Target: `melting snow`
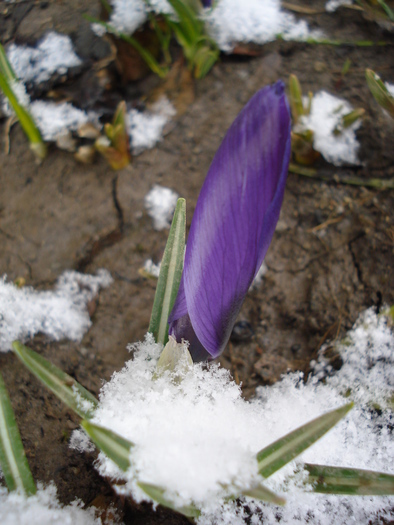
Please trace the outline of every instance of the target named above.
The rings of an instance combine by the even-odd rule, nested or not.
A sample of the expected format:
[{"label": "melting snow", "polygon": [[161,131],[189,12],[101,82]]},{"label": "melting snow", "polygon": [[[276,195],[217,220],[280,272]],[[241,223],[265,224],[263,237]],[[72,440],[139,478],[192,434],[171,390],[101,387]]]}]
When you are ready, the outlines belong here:
[{"label": "melting snow", "polygon": [[132,108],[128,113],[128,132],[130,136],[130,142],[133,153],[136,155],[147,149],[154,147],[156,143],[161,140],[164,128],[168,121],[176,114],[176,110],[167,98],[163,97],[151,106],[150,111],[142,112]]},{"label": "melting snow", "polygon": [[[388,407],[393,385],[391,377],[394,336],[385,316],[378,317],[370,309],[362,316],[339,349],[344,363],[343,368],[322,384],[315,375],[304,384],[301,373],[290,373],[272,387],[259,388],[255,399],[250,402],[243,400],[239,387],[232,381],[227,371],[214,364],[205,369],[201,364],[196,364],[187,372],[179,385],[172,382],[168,372],[153,381],[155,367],[161,348],[148,333],[144,342],[134,346],[134,358],[102,388],[99,407],[92,421],[115,431],[134,443],[131,453],[132,469],[125,474],[101,453],[98,460],[100,474],[127,482],[117,487],[118,492],[132,494],[137,501],[148,498],[137,485],[137,480],[166,487],[166,496],[179,505],[186,505],[192,501],[202,508],[202,514],[198,521],[200,525],[225,525],[244,524],[248,514],[253,525],[278,522],[282,524],[307,523],[313,525],[340,525],[367,523],[381,513],[389,521],[394,518],[392,497],[341,497],[312,494],[301,490],[303,474],[294,475],[301,463],[292,462],[265,482],[272,490],[285,493],[287,504],[282,508],[247,499],[241,505],[222,502],[226,496],[242,488],[250,487],[259,480],[255,456],[260,449],[297,427],[328,411],[345,404],[349,399],[343,395],[350,388],[350,397],[356,404],[355,408],[332,430],[301,457],[308,462],[370,469],[387,472],[394,464],[394,446],[390,431],[392,412]],[[368,402],[373,401],[381,406],[380,412],[371,412]]]},{"label": "melting snow", "polygon": [[161,262],[160,261],[157,265],[151,260],[153,259],[150,259],[146,260],[142,269],[143,271],[144,272],[150,276],[157,278],[158,278],[160,273]]},{"label": "melting snow", "polygon": [[29,109],[45,141],[54,141],[63,133],[68,130],[75,131],[83,124],[96,119],[94,115],[89,115],[85,112],[75,107],[71,104],[65,102],[57,104],[57,103],[38,100],[32,102]]},{"label": "melting snow", "polygon": [[79,66],[83,63],[80,58],[75,54],[72,42],[69,36],[59,34],[55,32],[49,32],[39,43],[37,47],[19,46],[13,43],[7,48],[7,56],[18,78],[25,82],[32,82],[39,84],[48,80],[55,73],[62,75],[66,73],[68,68]]},{"label": "melting snow", "polygon": [[326,3],[325,7],[326,11],[331,12],[333,12],[339,8],[337,7],[344,6],[348,6],[353,4],[352,0],[330,0]]},{"label": "melting snow", "polygon": [[[202,16],[206,23],[208,32],[216,41],[219,47],[225,51],[230,51],[237,42],[253,42],[261,44],[274,40],[279,33],[285,38],[290,39],[303,40],[310,36],[322,36],[318,33],[309,31],[306,21],[299,21],[291,14],[281,10],[280,0],[234,0],[217,0],[212,9],[205,9]],[[157,13],[173,14],[173,10],[166,0],[152,0],[148,3],[141,0],[112,0],[113,10],[110,19],[110,23],[116,30],[130,35],[147,20],[148,9]],[[93,28],[102,34],[102,29],[95,24]]]},{"label": "melting snow", "polygon": [[142,0],[112,0],[111,4],[113,8],[110,19],[110,23],[117,31],[132,35],[136,29],[144,24],[147,19],[149,11],[160,13],[172,14],[173,12],[172,8],[166,0],[149,0],[149,2]]},{"label": "melting snow", "polygon": [[302,117],[301,123],[295,129],[296,132],[299,126],[302,129],[311,129],[314,133],[314,139],[313,146],[315,150],[320,152],[327,161],[337,166],[344,164],[360,164],[357,154],[359,147],[355,132],[361,124],[361,119],[358,120],[349,127],[342,130],[340,134],[334,134],[334,130],[341,127],[342,117],[353,110],[352,106],[346,101],[338,98],[324,91],[320,91],[314,95],[312,102],[310,115]]},{"label": "melting snow", "polygon": [[92,324],[87,310],[87,303],[96,296],[100,288],[107,287],[113,281],[107,270],[99,270],[96,276],[82,274],[74,271],[66,271],[60,276],[54,291],[36,291],[30,287],[20,288],[11,283],[6,282],[5,276],[0,281],[0,350],[5,352],[11,349],[12,342],[17,339],[24,341],[40,332],[55,340],[66,338],[79,342]]},{"label": "melting snow", "polygon": [[387,82],[386,81],[385,85],[391,96],[394,97],[394,84],[391,84]]},{"label": "melting snow", "polygon": [[282,11],[280,0],[245,0],[241,2],[237,0],[219,0],[213,10],[207,10],[204,18],[207,24],[208,31],[223,51],[231,51],[235,44],[239,42],[251,42],[262,44],[275,40],[279,34],[284,38],[290,40],[304,40],[310,36],[321,37],[320,33],[310,31],[307,24],[304,20],[298,21],[292,14]]},{"label": "melting snow", "polygon": [[170,227],[172,218],[176,205],[178,197],[178,194],[171,189],[157,185],[155,185],[145,197],[145,206],[149,215],[153,220],[154,229],[159,231]]},{"label": "melting snow", "polygon": [[85,510],[82,507],[83,503],[77,500],[67,506],[62,506],[57,499],[57,488],[52,484],[46,487],[39,485],[37,492],[34,496],[27,497],[16,492],[9,493],[4,487],[0,487],[0,523],[3,525],[52,525],[56,523],[64,525],[101,525],[102,521],[95,514],[96,510],[93,506]]}]

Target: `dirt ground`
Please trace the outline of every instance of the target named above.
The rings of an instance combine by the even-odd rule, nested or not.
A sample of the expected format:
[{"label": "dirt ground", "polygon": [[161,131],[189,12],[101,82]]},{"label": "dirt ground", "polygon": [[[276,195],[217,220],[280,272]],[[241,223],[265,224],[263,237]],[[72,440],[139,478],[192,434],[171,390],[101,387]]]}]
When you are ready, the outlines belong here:
[{"label": "dirt ground", "polygon": [[[36,165],[20,127],[12,127],[10,155],[4,153],[5,121],[0,122],[1,149],[0,154],[0,275],[7,274],[10,280],[24,276],[27,284],[42,290],[52,288],[58,276],[68,268],[94,274],[99,267],[110,270],[115,283],[101,292],[92,318],[93,326],[79,345],[68,341],[52,342],[39,335],[27,344],[56,364],[97,395],[102,384],[130,357],[125,345],[142,339],[147,330],[156,282],[142,278],[138,272],[147,258],[160,261],[168,233],[155,231],[142,203],[144,197],[154,183],[169,187],[187,199],[189,225],[199,191],[214,154],[231,122],[249,98],[262,86],[296,73],[305,91],[325,89],[367,111],[358,133],[362,166],[339,169],[320,160],[317,175],[326,181],[290,174],[279,224],[266,259],[268,270],[258,288],[249,293],[239,318],[236,334],[220,360],[242,384],[245,395],[250,397],[258,385],[271,384],[289,369],[308,371],[310,362],[323,342],[342,337],[364,308],[394,303],[393,277],[394,219],[392,190],[375,190],[340,183],[346,177],[389,179],[394,177],[393,121],[386,117],[370,95],[363,75],[366,67],[372,68],[388,81],[394,82],[392,54],[393,36],[357,11],[345,8],[334,14],[323,13],[324,1],[301,2],[319,12],[303,16],[313,28],[321,28],[331,39],[386,41],[386,47],[326,46],[276,41],[263,47],[257,57],[224,56],[205,79],[195,83],[195,98],[175,119],[162,143],[134,158],[131,165],[115,174],[101,158],[89,167],[77,163],[72,155],[52,147],[43,164]],[[116,506],[126,524],[165,524],[188,523],[187,519],[164,509],[152,512],[149,505],[137,505],[114,496],[110,485],[95,472],[93,465],[95,454],[80,454],[67,448],[70,435],[79,420],[9,354],[0,354],[0,367],[8,387],[34,479],[44,482],[55,481],[61,502],[68,503],[78,497],[87,505]],[[149,95],[160,83],[153,77],[125,86],[113,75],[111,90],[103,91],[97,83],[97,63],[111,53],[109,45],[93,35],[82,13],[98,14],[98,0],[26,1],[11,4],[0,1],[0,41],[33,42],[51,28],[71,35],[79,55],[85,59],[84,67],[57,89],[84,108],[106,104],[109,114],[123,96],[136,101]],[[347,58],[351,61],[350,69],[344,77],[340,72]]]}]

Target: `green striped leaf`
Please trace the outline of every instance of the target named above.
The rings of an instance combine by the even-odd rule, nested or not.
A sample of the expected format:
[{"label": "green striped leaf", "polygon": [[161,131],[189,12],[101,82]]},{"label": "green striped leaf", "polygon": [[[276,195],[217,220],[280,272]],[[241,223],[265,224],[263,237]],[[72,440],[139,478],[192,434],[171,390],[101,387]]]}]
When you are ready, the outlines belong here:
[{"label": "green striped leaf", "polygon": [[380,106],[384,109],[394,118],[394,97],[390,93],[384,83],[380,78],[374,71],[370,69],[366,69],[365,75],[368,86],[373,96]]},{"label": "green striped leaf", "polygon": [[359,469],[326,466],[313,464],[305,464],[305,469],[310,473],[306,482],[312,484],[314,492],[319,493],[347,495],[377,496],[390,495],[394,495],[394,476],[389,474]]},{"label": "green striped leaf", "polygon": [[283,505],[287,502],[285,499],[279,496],[267,488],[260,484],[260,485],[249,490],[242,492],[242,495],[257,499],[278,505]]},{"label": "green striped leaf", "polygon": [[73,378],[54,365],[46,359],[16,340],[13,344],[13,349],[15,353],[22,362],[37,378],[71,409],[82,418],[86,419],[90,419],[98,403],[96,398]]},{"label": "green striped leaf", "polygon": [[302,90],[297,75],[291,74],[289,78],[289,100],[294,124],[296,124],[299,120],[305,113],[303,101],[302,96]]},{"label": "green striped leaf", "polygon": [[26,458],[20,434],[17,425],[12,407],[2,375],[0,373],[0,462],[7,487],[11,491],[18,490],[28,495],[36,494],[36,487]]},{"label": "green striped leaf", "polygon": [[319,439],[327,432],[341,419],[346,415],[353,406],[353,402],[323,415],[302,426],[276,441],[260,451],[257,455],[259,473],[265,478],[267,478],[292,460],[304,451]]},{"label": "green striped leaf", "polygon": [[199,509],[192,505],[177,507],[163,495],[167,492],[162,488],[148,483],[138,482],[138,486],[153,500],[158,503],[166,507],[176,511],[190,518],[198,517],[201,513]]},{"label": "green striped leaf", "polygon": [[0,44],[0,71],[5,77],[8,82],[16,81],[17,79],[16,75],[9,61],[8,60],[4,47]]},{"label": "green striped leaf", "polygon": [[87,421],[83,419],[81,425],[97,447],[123,471],[127,471],[131,464],[129,459],[130,451],[134,444],[110,430]]},{"label": "green striped leaf", "polygon": [[151,317],[148,331],[154,335],[156,342],[166,344],[168,340],[168,318],[174,304],[178,291],[181,279],[183,269],[185,245],[186,213],[186,203],[185,199],[178,199],[172,223],[164,253],[157,285]]}]

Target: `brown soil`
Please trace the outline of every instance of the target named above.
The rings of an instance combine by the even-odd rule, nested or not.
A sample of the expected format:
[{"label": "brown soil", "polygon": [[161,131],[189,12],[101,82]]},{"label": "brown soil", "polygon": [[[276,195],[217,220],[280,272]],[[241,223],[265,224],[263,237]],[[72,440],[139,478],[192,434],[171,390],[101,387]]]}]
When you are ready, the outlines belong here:
[{"label": "brown soil", "polygon": [[[305,16],[312,27],[323,29],[329,37],[344,40],[385,40],[389,47],[325,46],[278,42],[264,46],[259,57],[223,57],[206,79],[195,83],[195,99],[176,120],[171,131],[157,147],[134,158],[131,166],[114,174],[102,159],[88,167],[76,163],[72,156],[53,147],[42,165],[36,165],[20,127],[11,128],[11,154],[5,155],[1,146],[0,240],[0,273],[12,280],[20,276],[37,289],[50,289],[61,272],[71,268],[90,273],[106,267],[115,279],[113,285],[101,292],[91,328],[80,344],[49,341],[40,334],[28,344],[67,372],[94,393],[130,358],[125,345],[143,338],[148,325],[156,282],[142,278],[138,272],[147,258],[160,260],[168,232],[156,232],[143,207],[143,198],[155,182],[174,189],[187,200],[189,225],[201,184],[222,137],[244,103],[262,86],[296,72],[305,90],[325,89],[367,110],[359,135],[363,167],[338,169],[321,161],[317,175],[329,177],[329,182],[290,174],[280,221],[266,260],[268,270],[259,288],[248,295],[239,319],[248,323],[244,342],[232,341],[220,360],[242,384],[246,396],[252,396],[256,386],[272,383],[290,368],[306,371],[322,342],[341,337],[364,308],[394,302],[392,261],[394,241],[393,192],[349,186],[337,181],[352,174],[365,179],[394,177],[393,121],[384,115],[370,95],[363,76],[368,66],[393,83],[394,70],[390,55],[393,37],[357,11],[343,9],[335,14],[321,13]],[[87,504],[116,505],[127,524],[189,523],[186,519],[162,509],[152,513],[149,505],[138,506],[114,496],[109,484],[93,470],[94,454],[78,454],[68,448],[69,433],[78,426],[78,419],[41,385],[11,354],[0,354],[0,367],[8,387],[32,472],[36,480],[56,483],[61,501],[67,503],[78,497]],[[109,54],[109,45],[93,36],[81,16],[83,12],[98,13],[96,0],[35,2],[28,0],[13,4],[0,2],[0,38],[4,44],[11,39],[32,42],[50,28],[72,35],[79,54],[86,59],[86,69],[61,87],[84,107],[107,101],[111,110],[122,96],[147,95],[159,82],[154,78],[106,93],[91,88],[84,99],[80,92],[94,76],[94,64]],[[349,72],[341,77],[341,68],[348,57],[352,61]],[[323,0],[301,3],[321,10]],[[6,126],[3,120],[0,130],[2,142]]]}]

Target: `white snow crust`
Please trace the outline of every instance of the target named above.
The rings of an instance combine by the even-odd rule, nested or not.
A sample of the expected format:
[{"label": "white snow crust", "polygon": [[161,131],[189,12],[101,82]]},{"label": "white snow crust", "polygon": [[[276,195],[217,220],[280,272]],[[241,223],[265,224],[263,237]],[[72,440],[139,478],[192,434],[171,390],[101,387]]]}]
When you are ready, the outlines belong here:
[{"label": "white snow crust", "polygon": [[[281,10],[280,0],[234,0],[218,0],[212,8],[203,10],[201,17],[206,23],[207,31],[223,51],[231,51],[235,44],[239,42],[254,42],[260,44],[275,40],[279,33],[286,39],[302,40],[310,36],[321,37],[320,33],[310,31],[305,21],[299,21],[291,14]],[[166,0],[150,0],[149,3],[142,0],[112,0],[113,10],[110,19],[110,23],[117,31],[130,35],[143,25],[147,19],[148,10],[158,13],[174,14],[172,9]],[[95,24],[93,29],[102,34],[102,29]]]},{"label": "white snow crust", "polygon": [[327,161],[337,166],[344,164],[351,164],[356,165],[360,164],[357,154],[359,147],[355,132],[361,124],[360,118],[349,127],[343,130],[338,136],[333,133],[336,128],[341,126],[341,121],[342,117],[354,109],[347,101],[338,98],[324,91],[320,91],[313,96],[310,115],[301,117],[301,123],[294,128],[297,132],[298,126],[302,129],[308,129],[314,131],[314,139],[313,146],[315,150],[320,152]]},{"label": "white snow crust", "polygon": [[153,220],[154,229],[159,231],[170,227],[172,218],[179,195],[171,189],[157,185],[154,185],[145,197],[144,201],[148,214]]},{"label": "white snow crust", "polygon": [[339,7],[352,5],[353,1],[351,0],[330,0],[326,3],[325,8],[327,12],[332,12],[336,11]]},{"label": "white snow crust", "polygon": [[36,291],[32,288],[28,287],[19,288],[13,284],[6,281],[6,277],[0,278],[0,351],[6,352],[11,349],[12,342],[17,339],[25,341],[40,332],[55,340],[66,338],[75,341],[80,341],[92,324],[86,307],[88,302],[96,296],[100,288],[111,285],[112,279],[108,271],[99,269],[96,276],[82,274],[74,271],[66,271],[59,278],[54,291]]},{"label": "white snow crust", "polygon": [[65,102],[57,104],[57,103],[40,100],[32,102],[29,109],[45,141],[54,141],[67,130],[76,131],[81,125],[96,119],[92,116],[89,116],[86,112],[75,107],[72,104]]},{"label": "white snow crust", "polygon": [[158,278],[160,273],[161,263],[155,264],[152,259],[147,259],[144,264],[143,269],[143,271],[153,277]]},{"label": "white snow crust", "polygon": [[[12,82],[11,86],[20,104],[30,112],[36,124],[39,129],[44,141],[56,141],[59,136],[70,131],[76,131],[83,123],[92,122],[98,125],[98,115],[93,112],[87,113],[67,102],[58,103],[42,100],[36,100],[31,102],[25,86],[22,81]],[[14,110],[5,96],[2,96],[1,100],[2,104],[2,110],[6,116],[11,116],[15,114]]]},{"label": "white snow crust", "polygon": [[165,96],[154,103],[149,111],[141,112],[135,109],[131,109],[128,113],[128,131],[130,138],[130,144],[134,155],[137,155],[146,149],[154,147],[156,143],[161,140],[164,128],[168,121],[177,113],[174,107]]},{"label": "white snow crust", "polygon": [[[293,462],[273,475],[265,484],[287,498],[287,505],[282,508],[249,499],[242,500],[240,505],[223,501],[227,495],[252,486],[259,481],[255,456],[260,449],[305,423],[354,399],[356,405],[343,421],[302,455],[302,460],[315,463],[371,469],[388,473],[394,463],[394,445],[390,432],[392,413],[388,406],[388,395],[392,395],[392,355],[394,351],[394,337],[385,317],[379,317],[369,309],[359,320],[340,348],[344,364],[342,369],[323,383],[314,375],[305,384],[301,373],[290,373],[272,387],[259,388],[255,399],[249,402],[242,399],[240,388],[232,381],[229,372],[212,363],[207,369],[195,363],[179,384],[174,383],[169,372],[153,380],[155,365],[162,349],[148,333],[144,342],[133,346],[134,358],[102,388],[99,407],[92,421],[118,433],[134,443],[131,453],[132,469],[125,474],[101,453],[96,466],[101,474],[127,483],[116,488],[121,493],[131,494],[138,501],[148,498],[137,485],[137,480],[167,488],[166,496],[177,505],[197,504],[202,510],[199,525],[243,525],[248,515],[253,525],[268,523],[322,525],[366,524],[380,513],[389,521],[394,518],[394,498],[330,496],[308,493],[303,485],[304,471],[299,472],[301,462]],[[367,404],[372,400],[380,405],[382,411],[372,413]],[[350,388],[350,396],[343,396]]]},{"label": "white snow crust", "polygon": [[39,84],[48,80],[54,73],[61,74],[65,74],[69,68],[78,66],[82,64],[81,60],[75,53],[72,42],[69,36],[60,34],[55,32],[49,32],[39,43],[37,47],[19,46],[13,43],[7,48],[7,56],[18,78],[25,82],[32,82]]},{"label": "white snow crust", "polygon": [[117,31],[131,35],[137,29],[144,24],[148,17],[148,12],[150,11],[158,13],[173,14],[173,10],[166,0],[149,0],[149,2],[145,2],[144,0],[112,0],[111,4],[113,8],[110,19],[110,23]]},{"label": "white snow crust", "polygon": [[0,523],[3,525],[52,525],[56,524],[67,525],[102,525],[101,519],[95,516],[95,507],[87,508],[86,510],[82,508],[83,503],[77,500],[67,506],[62,506],[57,499],[57,490],[54,484],[51,484],[46,487],[39,485],[37,492],[34,496],[27,497],[17,492],[9,492],[4,487],[0,487]]},{"label": "white snow crust", "polygon": [[237,42],[251,42],[262,44],[275,40],[280,33],[283,38],[290,40],[303,40],[312,36],[316,38],[321,37],[321,33],[310,31],[307,24],[304,20],[298,21],[292,14],[282,11],[280,0],[237,0],[219,0],[212,10],[206,10],[204,16],[209,34],[223,51],[231,51]]},{"label": "white snow crust", "polygon": [[394,97],[394,84],[391,84],[387,82],[386,81],[385,85],[391,96]]}]

